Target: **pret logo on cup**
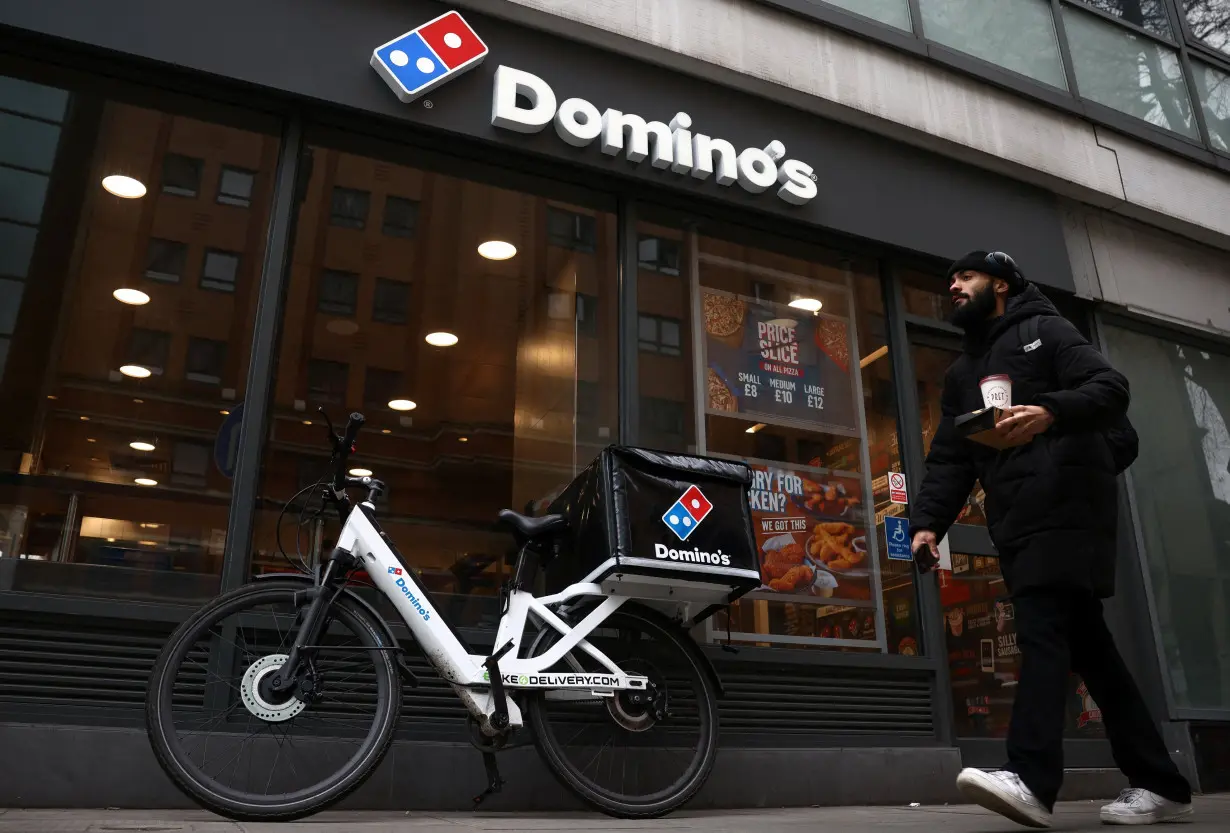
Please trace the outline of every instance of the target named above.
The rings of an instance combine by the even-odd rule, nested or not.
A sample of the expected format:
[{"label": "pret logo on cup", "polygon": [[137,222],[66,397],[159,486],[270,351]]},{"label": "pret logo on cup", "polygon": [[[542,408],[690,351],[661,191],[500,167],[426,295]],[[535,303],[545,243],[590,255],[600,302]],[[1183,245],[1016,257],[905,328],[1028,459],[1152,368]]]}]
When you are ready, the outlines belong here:
[{"label": "pret logo on cup", "polygon": [[686,541],[702,521],[709,515],[713,507],[698,487],[692,485],[682,496],[665,514],[662,519],[681,541]]},{"label": "pret logo on cup", "polygon": [[980,386],[985,407],[989,408],[993,407],[1003,409],[1010,407],[1012,403],[1011,393],[1012,383],[1010,377],[1006,375],[992,375],[981,379]]},{"label": "pret logo on cup", "polygon": [[457,12],[448,12],[375,49],[369,62],[403,103],[410,103],[431,90],[479,65],[488,54],[488,47]]}]

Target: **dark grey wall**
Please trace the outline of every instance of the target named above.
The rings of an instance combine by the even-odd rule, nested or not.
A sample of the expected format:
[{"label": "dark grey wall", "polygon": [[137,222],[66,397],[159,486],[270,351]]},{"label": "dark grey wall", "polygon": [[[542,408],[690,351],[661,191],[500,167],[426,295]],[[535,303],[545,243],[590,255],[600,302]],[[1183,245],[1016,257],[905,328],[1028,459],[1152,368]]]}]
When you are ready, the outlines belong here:
[{"label": "dark grey wall", "polygon": [[[1066,290],[1074,287],[1054,199],[1049,193],[942,157],[687,76],[482,16],[465,15],[492,50],[482,67],[430,94],[434,106],[402,105],[367,64],[373,49],[450,8],[428,0],[193,0],[36,0],[0,0],[0,24],[235,79],[295,96],[373,112],[412,125],[514,147],[570,165],[581,165],[746,206],[760,211],[925,254],[951,259],[974,247],[1011,252],[1032,280]],[[537,136],[522,136],[489,126],[492,77],[500,63],[533,73],[550,83],[559,100],[580,95],[602,110],[611,107],[667,122],[680,109],[693,116],[695,130],[731,141],[737,147],[763,147],[774,138],[786,144],[787,156],[812,164],[818,175],[820,195],[806,207],[788,206],[770,192],[752,197],[737,186],[725,188],[605,157],[595,146],[578,150],[563,143],[550,128]]]}]

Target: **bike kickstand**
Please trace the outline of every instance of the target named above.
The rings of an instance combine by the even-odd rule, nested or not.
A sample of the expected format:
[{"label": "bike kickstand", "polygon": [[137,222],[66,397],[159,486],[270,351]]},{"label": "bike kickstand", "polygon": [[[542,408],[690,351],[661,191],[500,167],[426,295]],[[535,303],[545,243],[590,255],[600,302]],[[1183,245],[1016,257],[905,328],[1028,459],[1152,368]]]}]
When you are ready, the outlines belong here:
[{"label": "bike kickstand", "polygon": [[488,783],[487,788],[472,800],[476,808],[490,795],[501,792],[502,787],[505,783],[499,772],[496,756],[492,751],[482,752]]}]

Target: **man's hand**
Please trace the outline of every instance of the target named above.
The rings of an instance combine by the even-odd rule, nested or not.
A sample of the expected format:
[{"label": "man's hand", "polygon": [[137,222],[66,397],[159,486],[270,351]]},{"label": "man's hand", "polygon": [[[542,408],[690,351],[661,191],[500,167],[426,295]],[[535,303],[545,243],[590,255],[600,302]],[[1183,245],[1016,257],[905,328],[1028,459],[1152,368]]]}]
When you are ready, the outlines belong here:
[{"label": "man's hand", "polygon": [[1054,415],[1045,408],[1038,406],[1012,406],[1006,409],[1007,414],[996,426],[996,432],[1007,441],[1013,443],[1031,439],[1049,429],[1054,422]]},{"label": "man's hand", "polygon": [[913,535],[911,550],[920,573],[924,574],[930,571],[938,564],[939,558],[937,539],[935,534],[929,530],[920,530]]}]

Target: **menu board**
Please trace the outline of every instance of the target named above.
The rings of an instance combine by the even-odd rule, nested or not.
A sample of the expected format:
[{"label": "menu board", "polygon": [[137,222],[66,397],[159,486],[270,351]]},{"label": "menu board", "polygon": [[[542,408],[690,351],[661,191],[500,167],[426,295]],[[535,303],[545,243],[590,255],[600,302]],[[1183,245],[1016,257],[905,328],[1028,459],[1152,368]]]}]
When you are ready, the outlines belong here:
[{"label": "menu board", "polygon": [[782,596],[784,600],[805,600],[826,604],[836,601],[871,601],[873,580],[860,475],[831,472],[823,475],[797,467],[754,463],[750,500],[756,541],[760,551],[762,582],[760,590]]},{"label": "menu board", "polygon": [[706,288],[703,293],[703,313],[705,321],[708,409],[713,412],[784,419],[857,431],[851,370],[852,355],[849,323],[844,319],[820,313],[813,314],[782,305],[750,299]]}]

